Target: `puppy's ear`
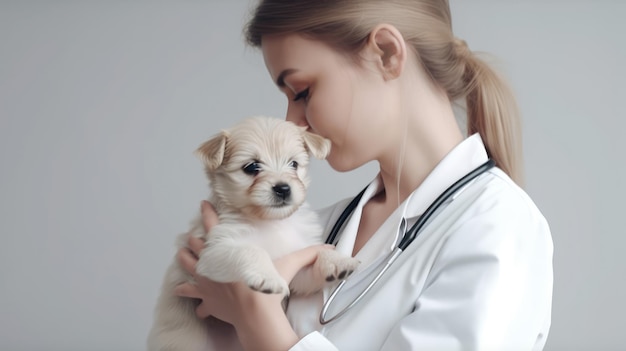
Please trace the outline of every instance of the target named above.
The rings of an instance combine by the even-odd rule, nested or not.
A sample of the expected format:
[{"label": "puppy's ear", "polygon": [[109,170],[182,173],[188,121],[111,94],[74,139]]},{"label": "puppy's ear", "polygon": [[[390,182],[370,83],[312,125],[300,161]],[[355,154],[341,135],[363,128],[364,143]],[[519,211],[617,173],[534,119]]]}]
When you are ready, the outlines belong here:
[{"label": "puppy's ear", "polygon": [[321,159],[325,159],[330,152],[331,144],[330,140],[315,134],[305,131],[303,131],[303,139],[306,147],[311,154],[316,158]]},{"label": "puppy's ear", "polygon": [[222,163],[224,159],[226,144],[228,138],[228,134],[223,131],[209,140],[202,144],[195,152],[195,153],[202,161],[208,169],[210,171],[215,171]]}]

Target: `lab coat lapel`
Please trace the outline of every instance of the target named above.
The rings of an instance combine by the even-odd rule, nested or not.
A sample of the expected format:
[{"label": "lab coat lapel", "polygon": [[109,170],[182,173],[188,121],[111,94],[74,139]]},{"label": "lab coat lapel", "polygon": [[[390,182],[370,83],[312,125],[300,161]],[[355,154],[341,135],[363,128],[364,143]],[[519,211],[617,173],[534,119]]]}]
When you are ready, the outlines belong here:
[{"label": "lab coat lapel", "polygon": [[380,180],[378,177],[370,183],[352,214],[349,218],[344,228],[341,232],[339,240],[336,246],[336,251],[346,255],[352,256],[352,252],[355,244],[356,236],[357,235],[364,204],[377,193],[382,185]]}]

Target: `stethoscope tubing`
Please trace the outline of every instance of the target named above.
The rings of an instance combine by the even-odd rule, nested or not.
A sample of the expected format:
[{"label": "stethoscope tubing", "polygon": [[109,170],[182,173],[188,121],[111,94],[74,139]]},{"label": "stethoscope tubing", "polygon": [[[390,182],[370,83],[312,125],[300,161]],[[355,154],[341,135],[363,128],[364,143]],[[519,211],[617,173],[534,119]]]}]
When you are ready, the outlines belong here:
[{"label": "stethoscope tubing", "polygon": [[347,306],[334,316],[328,319],[324,318],[327,312],[336,296],[340,292],[347,280],[343,279],[333,291],[326,302],[323,304],[319,319],[319,322],[323,325],[331,322],[339,318],[355,305],[369,292],[396,260],[402,252],[402,249],[396,247],[389,256],[386,263],[376,276],[360,294]]},{"label": "stethoscope tubing", "polygon": [[[336,297],[343,288],[347,280],[342,280],[339,284],[332,292],[327,301],[323,304],[318,321],[323,325],[327,324],[339,318],[359,302],[372,289],[405,249],[416,239],[428,221],[441,206],[448,200],[452,201],[458,196],[463,189],[479,176],[495,166],[495,162],[489,158],[489,160],[458,180],[437,197],[418,219],[414,225],[406,232],[396,247],[389,255],[387,261],[383,267],[363,291],[348,305],[336,314],[330,318],[326,319],[326,315],[329,309]],[[333,244],[339,232],[358,204],[366,189],[363,189],[349,204],[336,221],[326,241],[327,244]],[[404,227],[405,222],[404,218],[401,227]]]}]

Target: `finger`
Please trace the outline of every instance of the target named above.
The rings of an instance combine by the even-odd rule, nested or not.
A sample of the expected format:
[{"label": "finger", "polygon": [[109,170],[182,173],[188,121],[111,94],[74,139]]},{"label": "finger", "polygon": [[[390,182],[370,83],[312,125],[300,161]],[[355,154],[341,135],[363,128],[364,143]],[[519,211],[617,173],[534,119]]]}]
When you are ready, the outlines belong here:
[{"label": "finger", "polygon": [[201,293],[200,292],[196,286],[190,283],[185,283],[178,285],[174,290],[174,294],[181,297],[194,298],[201,299],[202,297]]},{"label": "finger", "polygon": [[183,248],[178,251],[177,256],[178,261],[182,268],[188,273],[194,276],[196,275],[195,268],[197,261],[196,257],[186,248]]},{"label": "finger", "polygon": [[211,316],[211,313],[209,305],[203,301],[196,309],[195,312],[197,317],[201,319],[203,319],[207,318]]},{"label": "finger", "polygon": [[201,205],[201,209],[203,224],[205,231],[209,232],[211,228],[219,222],[218,216],[216,211],[212,204],[207,201],[202,201]]},{"label": "finger", "polygon": [[334,249],[333,245],[323,245],[317,245],[308,247],[294,252],[284,256],[274,261],[275,266],[280,274],[286,281],[290,282],[293,278],[301,269],[314,263],[320,250]]},{"label": "finger", "polygon": [[201,253],[205,246],[205,242],[202,239],[191,236],[189,236],[188,243],[188,248],[191,252],[193,254],[197,257],[199,257]]}]

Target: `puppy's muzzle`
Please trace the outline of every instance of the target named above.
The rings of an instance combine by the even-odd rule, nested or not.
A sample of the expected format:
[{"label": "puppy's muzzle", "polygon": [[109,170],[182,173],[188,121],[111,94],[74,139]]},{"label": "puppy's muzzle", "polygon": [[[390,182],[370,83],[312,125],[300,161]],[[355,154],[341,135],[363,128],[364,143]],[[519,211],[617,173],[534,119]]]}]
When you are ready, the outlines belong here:
[{"label": "puppy's muzzle", "polygon": [[291,189],[289,185],[285,183],[278,183],[272,188],[276,197],[284,202],[284,201],[288,200],[291,194]]}]

